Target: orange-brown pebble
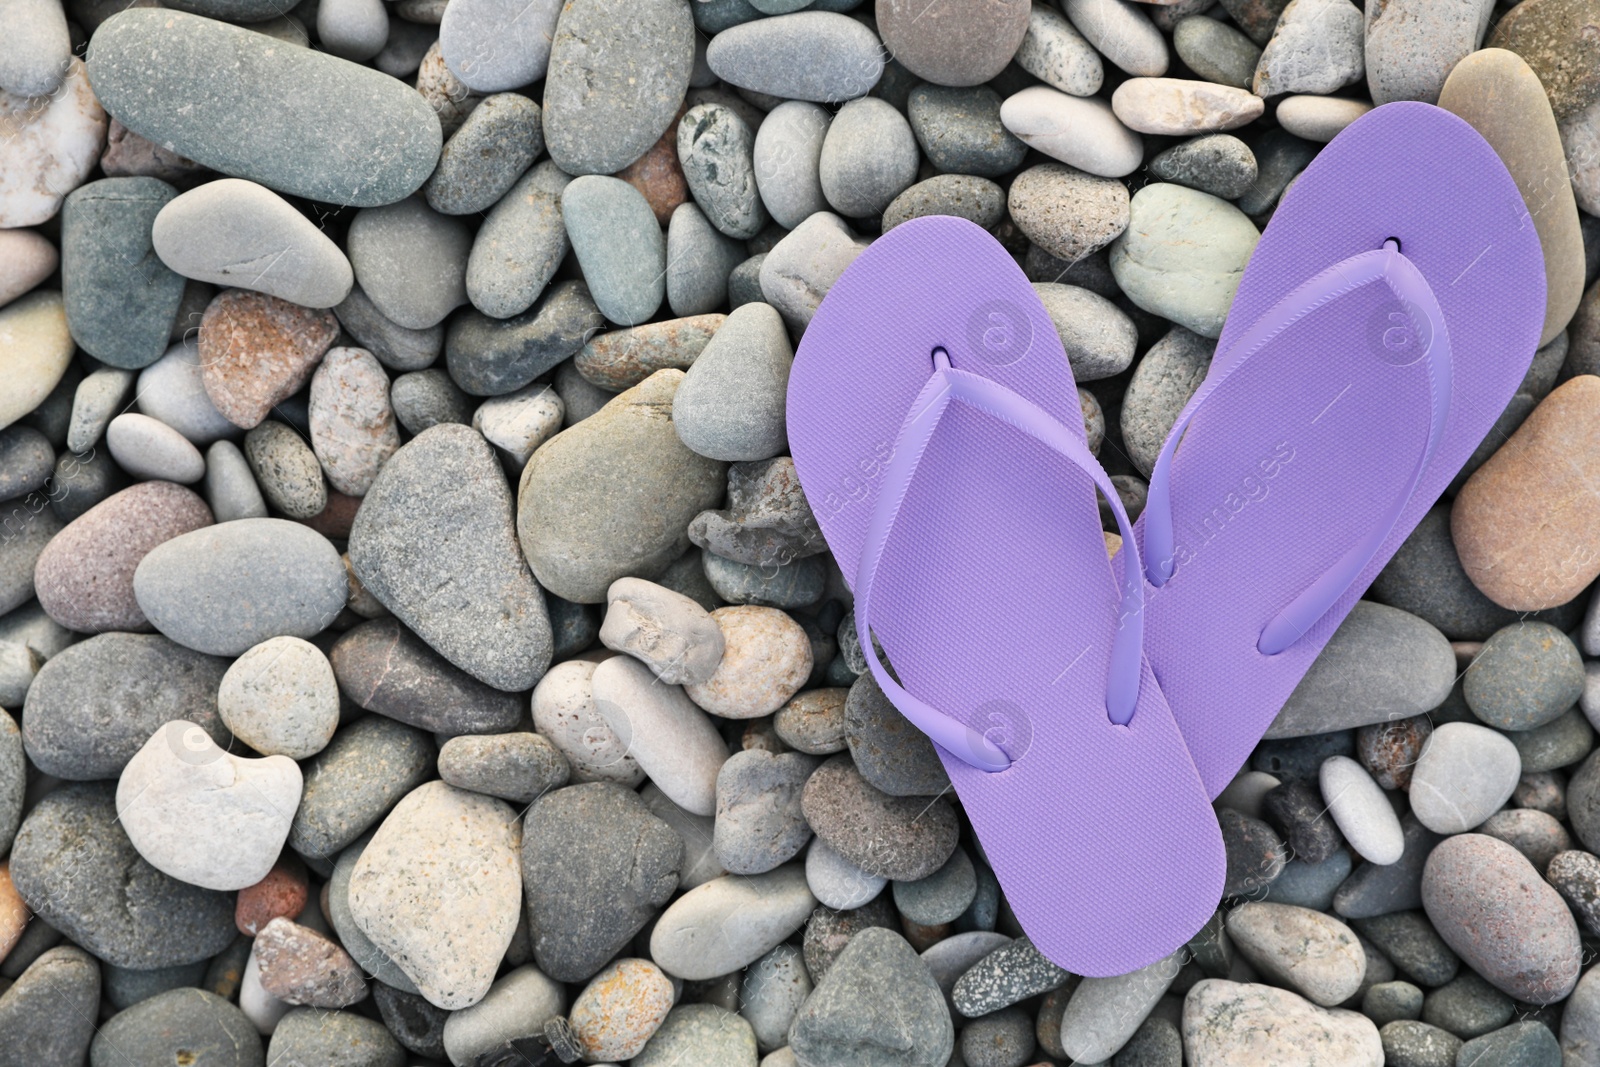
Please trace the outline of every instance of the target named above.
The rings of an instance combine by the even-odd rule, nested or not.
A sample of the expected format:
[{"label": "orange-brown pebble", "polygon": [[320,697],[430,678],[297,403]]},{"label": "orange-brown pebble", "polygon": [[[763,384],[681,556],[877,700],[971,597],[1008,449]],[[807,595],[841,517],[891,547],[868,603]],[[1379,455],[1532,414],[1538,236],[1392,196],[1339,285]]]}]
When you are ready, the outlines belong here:
[{"label": "orange-brown pebble", "polygon": [[677,151],[678,124],[688,107],[685,102],[661,137],[643,156],[617,173],[617,177],[638,189],[650,206],[659,225],[666,227],[675,209],[689,199],[688,187],[679,162]]},{"label": "orange-brown pebble", "polygon": [[21,937],[32,915],[14,885],[9,872],[9,861],[0,861],[0,961],[3,961]]},{"label": "orange-brown pebble", "polygon": [[235,922],[238,930],[248,936],[255,936],[272,920],[279,917],[295,919],[304,911],[308,897],[308,882],[305,867],[299,859],[286,852],[261,881],[238,892],[235,913]]},{"label": "orange-brown pebble", "polygon": [[645,959],[623,958],[612,963],[593,978],[574,1002],[569,1018],[574,1037],[588,1062],[620,1062],[636,1055],[661,1025],[673,1003],[673,983],[658,966]]},{"label": "orange-brown pebble", "polygon": [[334,540],[347,540],[357,511],[363,498],[348,496],[329,487],[327,491],[327,503],[321,512],[300,521],[322,535]]},{"label": "orange-brown pebble", "polygon": [[338,334],[340,326],[332,311],[307,308],[261,293],[233,288],[219,293],[205,309],[197,339],[204,388],[213,405],[230,421],[245,429],[253,428],[265,418],[275,404],[301,390]]}]

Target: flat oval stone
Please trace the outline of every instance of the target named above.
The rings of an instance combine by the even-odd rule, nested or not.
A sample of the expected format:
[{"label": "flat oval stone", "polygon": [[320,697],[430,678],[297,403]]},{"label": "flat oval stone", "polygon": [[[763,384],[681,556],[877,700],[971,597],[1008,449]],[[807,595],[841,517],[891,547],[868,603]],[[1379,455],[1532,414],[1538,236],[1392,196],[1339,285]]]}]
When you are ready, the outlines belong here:
[{"label": "flat oval stone", "polygon": [[1145,12],[1145,6],[1121,0],[1063,0],[1062,9],[1075,28],[1106,58],[1132,76],[1159,77],[1167,72],[1168,54],[1164,38]]},{"label": "flat oval stone", "polygon": [[555,27],[544,91],[544,132],[549,155],[562,170],[573,175],[609,175],[642,157],[671,124],[686,93],[694,58],[694,22],[687,3],[682,0],[655,0],[631,4],[616,0],[570,0]]},{"label": "flat oval stone", "polygon": [[518,537],[538,583],[562,598],[581,603],[600,603],[613,580],[627,576],[655,579],[689,547],[686,528],[695,515],[719,502],[725,489],[723,464],[697,455],[681,443],[670,421],[670,405],[683,376],[681,371],[663,370],[611,401],[599,412],[553,438],[534,453],[522,475],[518,498]]},{"label": "flat oval stone", "polygon": [[1001,108],[1001,121],[1008,130],[1028,145],[1047,155],[1088,173],[1110,178],[1119,178],[1131,173],[1141,165],[1144,152],[1141,138],[1121,123],[1108,102],[1097,98],[1082,98],[1068,95],[1046,86],[1032,86],[1006,99]]},{"label": "flat oval stone", "polygon": [[0,400],[0,428],[8,426],[37,408],[60,383],[71,361],[74,347],[60,291],[36,290],[0,309],[0,363],[7,375],[8,386]]},{"label": "flat oval stone", "polygon": [[717,76],[737,87],[789,100],[836,103],[866,95],[877,83],[884,69],[883,47],[874,31],[849,17],[832,11],[812,10],[757,19],[719,31],[706,49],[706,61]]},{"label": "flat oval stone", "polygon": [[19,830],[10,855],[10,874],[23,900],[37,916],[107,964],[147,970],[201,961],[224,950],[235,939],[232,896],[187,884],[157,870],[140,856],[118,822],[114,787],[109,783],[68,783],[45,796],[31,810]]},{"label": "flat oval stone", "polygon": [[1581,374],[1557,388],[1537,406],[1522,425],[1467,482],[1458,495],[1451,515],[1451,532],[1464,570],[1478,588],[1501,606],[1518,611],[1532,611],[1568,603],[1600,574],[1600,555],[1593,552],[1580,532],[1600,520],[1600,500],[1580,487],[1591,481],[1590,467],[1600,455],[1600,378]]},{"label": "flat oval stone", "polygon": [[300,523],[271,518],[242,520],[197,530],[166,542],[147,554],[134,573],[134,587],[139,606],[157,629],[187,647],[217,655],[236,656],[261,641],[280,635],[311,637],[325,629],[344,607],[349,588],[338,552],[326,538]]},{"label": "flat oval stone", "polygon": [[1507,13],[1497,23],[1489,44],[1492,48],[1509,50],[1522,56],[1547,92],[1549,103],[1558,120],[1574,116],[1600,97],[1600,80],[1594,69],[1600,58],[1600,49],[1595,40],[1594,26],[1600,18],[1600,6],[1589,0],[1541,0]]},{"label": "flat oval stone", "polygon": [[456,787],[503,798],[518,804],[528,805],[545,794],[566,784],[571,771],[565,757],[543,736],[526,730],[483,736],[464,735],[453,737],[440,748],[439,773],[443,780]]},{"label": "flat oval stone", "polygon": [[313,223],[275,193],[257,183],[225,177],[203,185],[171,200],[155,217],[151,237],[156,254],[172,270],[185,277],[224,287],[234,286],[263,292],[295,304],[316,308],[334,307],[346,299],[354,281],[351,266],[343,251]]},{"label": "flat oval stone", "polygon": [[479,92],[492,93],[531,84],[544,77],[549,65],[552,41],[563,5],[555,0],[543,0],[531,5],[519,0],[466,0],[446,7],[439,25],[439,40],[445,64],[467,87]]},{"label": "flat oval stone", "polygon": [[638,385],[661,369],[688,370],[729,317],[717,312],[646,324],[632,329],[601,333],[587,342],[574,360],[574,367],[588,382],[611,392],[620,392]]},{"label": "flat oval stone", "polygon": [[1075,379],[1080,382],[1099,380],[1120,374],[1132,364],[1138,338],[1136,327],[1130,318],[1108,299],[1081,287],[1056,283],[1034,283],[1033,287],[1047,311],[1066,351]]},{"label": "flat oval stone", "polygon": [[54,273],[59,264],[59,255],[54,244],[42,235],[32,230],[14,229],[0,231],[0,288],[0,308],[33,289]]},{"label": "flat oval stone", "polygon": [[1504,842],[1481,834],[1463,834],[1442,841],[1429,856],[1422,878],[1422,902],[1437,932],[1474,970],[1514,999],[1543,1005],[1564,999],[1572,992],[1580,974],[1582,954],[1577,924],[1558,892],[1549,885],[1519,851]]},{"label": "flat oval stone", "polygon": [[665,295],[665,239],[647,200],[636,188],[615,177],[589,175],[573,180],[561,194],[561,214],[594,301],[606,318],[626,326],[641,323],[654,316]]},{"label": "flat oval stone", "polygon": [[650,937],[650,955],[664,971],[684,980],[704,979],[738,971],[761,957],[802,927],[817,903],[807,887],[802,865],[792,863],[761,875],[727,875],[695,888],[672,903],[657,921]]},{"label": "flat oval stone", "polygon": [[161,871],[185,883],[215,890],[239,890],[260,882],[269,873],[282,848],[302,792],[301,770],[292,759],[278,754],[250,760],[222,750],[202,727],[180,719],[168,723],[154,733],[122,770],[116,793],[118,819],[140,856]]},{"label": "flat oval stone", "polygon": [[312,447],[333,489],[351,496],[365,496],[382,467],[401,445],[389,396],[390,380],[375,357],[364,349],[343,347],[330,350],[312,377],[309,416]]},{"label": "flat oval stone", "polygon": [[888,102],[872,96],[846,102],[830,123],[819,159],[819,177],[824,195],[833,209],[844,215],[857,218],[881,214],[891,201],[915,180],[919,158],[915,138],[905,117]]},{"label": "flat oval stone", "polygon": [[206,308],[198,335],[198,351],[205,391],[218,411],[240,428],[251,429],[260,423],[276,404],[299,391],[309,379],[321,357],[337,338],[339,322],[330,311],[305,308],[262,293],[239,289],[221,291]]},{"label": "flat oval stone", "polygon": [[1383,791],[1361,764],[1345,756],[1332,756],[1322,764],[1319,774],[1320,791],[1340,832],[1354,851],[1374,864],[1385,865],[1399,862],[1404,852],[1404,836],[1399,820]]},{"label": "flat oval stone", "polygon": [[198,450],[175,430],[145,415],[130,412],[117,416],[107,428],[106,442],[111,455],[122,469],[137,478],[166,480],[181,483],[194,483],[204,475],[204,462]]},{"label": "flat oval stone", "polygon": [[817,836],[859,869],[888,878],[912,881],[929,876],[948,860],[957,843],[957,821],[953,810],[943,802],[914,797],[891,797],[869,784],[846,755],[832,757],[808,779],[803,795],[803,812]]},{"label": "flat oval stone", "polygon": [[934,215],[948,215],[963,218],[986,229],[996,226],[1003,220],[1005,213],[1005,194],[999,185],[985,178],[969,175],[943,174],[912,185],[897,196],[884,210],[882,225],[884,232],[910,219]]},{"label": "flat oval stone", "polygon": [[880,0],[875,9],[876,24],[888,52],[919,79],[941,85],[961,87],[981,84],[997,76],[1017,52],[1028,30],[1030,5],[1026,0],[959,0],[928,6],[905,0]]},{"label": "flat oval stone", "polygon": [[667,269],[665,281],[667,303],[675,316],[689,316],[712,312],[728,303],[728,281],[733,271],[746,257],[744,243],[730,238],[716,229],[696,204],[684,202],[676,207],[668,224],[666,247]]},{"label": "flat oval stone", "polygon": [[435,361],[443,345],[444,329],[442,324],[429,328],[414,330],[403,327],[388,319],[357,285],[345,300],[334,309],[338,324],[389,368],[401,371],[410,371],[425,368]]},{"label": "flat oval stone", "polygon": [[109,630],[136,631],[150,626],[133,595],[134,569],[151,549],[175,537],[211,524],[212,512],[197,494],[175,484],[157,481],[139,484],[115,494],[72,522],[45,547],[35,567],[35,591],[45,612],[66,627],[84,633],[101,633]]},{"label": "flat oval stone", "polygon": [[691,193],[714,227],[731,238],[746,239],[755,236],[767,222],[767,215],[757,188],[753,158],[754,132],[733,109],[709,102],[692,107],[678,123],[677,150],[680,165]]},{"label": "flat oval stone", "polygon": [[[953,174],[967,174],[995,178],[1012,172],[1022,161],[1028,147],[1005,128],[1001,121],[1001,98],[992,88],[981,86],[962,89],[923,84],[913,89],[908,98],[906,110],[909,123],[923,153],[938,171]],[[770,115],[761,128],[764,132],[772,122]],[[1046,9],[1035,7],[1035,14]]]},{"label": "flat oval stone", "polygon": [[1129,128],[1145,134],[1175,135],[1232,130],[1251,122],[1264,112],[1264,104],[1261,98],[1245,91],[1202,81],[1168,78],[1130,78],[1118,87],[1112,97],[1112,108],[1117,118]]},{"label": "flat oval stone", "polygon": [[1111,248],[1110,267],[1120,287],[1136,305],[1207,337],[1219,337],[1242,271],[1260,236],[1252,222],[1234,205],[1208,194],[1171,183],[1154,183],[1139,190],[1130,201],[1130,226]]},{"label": "flat oval stone", "polygon": [[1195,73],[1206,80],[1243,89],[1250,89],[1262,50],[1251,39],[1232,25],[1220,19],[1190,14],[1178,21],[1173,30],[1173,45],[1180,59]]},{"label": "flat oval stone", "polygon": [[457,789],[442,782],[429,782],[413,790],[389,814],[357,861],[350,883],[350,907],[357,924],[379,949],[400,965],[430,1003],[452,1011],[478,1002],[488,991],[518,923],[522,899],[518,852],[519,827],[514,810],[504,801]]},{"label": "flat oval stone", "polygon": [[490,687],[451,665],[395,618],[376,619],[352,628],[333,645],[329,658],[341,692],[358,706],[427,731],[448,735],[490,734],[515,728],[522,719],[521,702],[513,695]]},{"label": "flat oval stone", "polygon": [[[130,130],[225,174],[255,181],[281,192],[336,204],[368,206],[397,202],[418,189],[433,170],[443,143],[439,125],[427,103],[412,88],[382,73],[319,51],[282,46],[265,35],[186,13],[137,9],[111,16],[94,33],[89,64],[96,94]],[[351,100],[363,101],[359,109],[348,106]]]},{"label": "flat oval stone", "polygon": [[62,214],[62,265],[63,293],[69,326],[78,345],[110,366],[135,369],[151,364],[166,351],[169,334],[183,294],[184,280],[152,253],[152,221],[177,194],[177,189],[153,177],[104,178],[79,187],[66,198]]},{"label": "flat oval stone", "polygon": [[709,816],[716,812],[716,785],[718,772],[728,757],[727,748],[709,717],[676,686],[665,686],[644,666],[630,657],[616,656],[598,665],[591,676],[593,706],[623,750],[629,754],[668,798],[694,815]]},{"label": "flat oval stone", "polygon": [[381,1022],[352,1012],[299,1007],[286,1013],[273,1031],[266,1052],[267,1062],[287,1065],[297,1063],[337,1064],[343,1067],[402,1067],[407,1058],[401,1047]]},{"label": "flat oval stone", "polygon": [[1511,624],[1492,635],[1466,671],[1463,681],[1463,695],[1474,714],[1486,724],[1508,731],[1528,731],[1554,721],[1574,705],[1583,694],[1585,679],[1582,660],[1575,644],[1557,628],[1547,623],[1529,621]]},{"label": "flat oval stone", "polygon": [[293,519],[308,520],[321,513],[327,507],[328,495],[321,467],[313,450],[296,431],[280,421],[267,420],[251,430],[245,437],[244,452],[248,465],[265,498],[276,510]]},{"label": "flat oval stone", "polygon": [[762,203],[778,225],[791,229],[811,214],[826,207],[819,174],[820,157],[831,116],[825,109],[809,102],[789,100],[770,111],[754,135],[752,164]]},{"label": "flat oval stone", "polygon": [[437,168],[423,189],[428,205],[441,213],[457,215],[482,213],[498,202],[544,149],[540,107],[527,97],[513,93],[500,93],[484,98],[445,145]]},{"label": "flat oval stone", "polygon": [[406,329],[418,330],[436,326],[455,308],[467,302],[465,283],[466,264],[472,243],[472,233],[458,219],[434,211],[422,198],[409,198],[396,203],[360,210],[350,224],[346,243],[351,263],[364,293],[387,319]]},{"label": "flat oval stone", "polygon": [[350,531],[349,550],[352,565],[364,588],[450,661],[491,686],[510,691],[531,688],[551,662],[552,636],[544,600],[513,540],[510,494],[493,453],[477,432],[453,423],[427,429],[388,460],[367,495]]},{"label": "flat oval stone", "polygon": [[83,62],[73,56],[63,85],[48,96],[46,106],[40,107],[35,99],[0,90],[0,197],[0,228],[34,226],[56,216],[65,197],[80,185],[96,165],[105,142],[108,118],[89,82]]},{"label": "flat oval stone", "polygon": [[513,317],[528,309],[546,287],[570,247],[561,214],[561,195],[571,178],[548,159],[521,176],[490,211],[475,238],[468,259],[465,283],[470,303],[485,314],[500,319]]},{"label": "flat oval stone", "polygon": [[1278,105],[1275,116],[1285,131],[1307,140],[1324,143],[1330,141],[1352,123],[1373,108],[1366,101],[1303,94],[1285,97]]},{"label": "flat oval stone", "polygon": [[1424,825],[1440,834],[1454,834],[1473,829],[1506,803],[1516,786],[1521,773],[1520,758],[1513,743],[1501,733],[1476,724],[1452,721],[1436,728],[1424,746],[1413,774],[1410,793],[1413,812]]},{"label": "flat oval stone", "polygon": [[432,776],[436,749],[425,733],[380,715],[365,716],[339,730],[328,745],[305,766],[302,799],[290,831],[289,846],[302,855],[322,862],[347,847],[381,819],[404,796]]}]

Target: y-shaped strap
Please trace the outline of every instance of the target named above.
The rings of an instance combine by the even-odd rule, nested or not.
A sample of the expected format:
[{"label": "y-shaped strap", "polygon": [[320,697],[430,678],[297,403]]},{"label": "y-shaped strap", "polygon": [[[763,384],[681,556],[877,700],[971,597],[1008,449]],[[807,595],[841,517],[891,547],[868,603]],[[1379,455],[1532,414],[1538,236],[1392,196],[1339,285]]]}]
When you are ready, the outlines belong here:
[{"label": "y-shaped strap", "polygon": [[1375,282],[1385,283],[1404,309],[1403,323],[1386,330],[1381,343],[1418,344],[1430,391],[1431,411],[1428,438],[1403,488],[1365,535],[1264,626],[1257,648],[1265,655],[1275,655],[1298,641],[1346,591],[1384,543],[1410,499],[1442,435],[1450,403],[1452,383],[1451,348],[1444,318],[1428,281],[1391,238],[1381,249],[1354,255],[1301,284],[1253,323],[1230,349],[1224,373],[1205,383],[1184,409],[1168,437],[1153,469],[1144,521],[1145,572],[1152,585],[1160,587],[1174,574],[1174,534],[1170,485],[1172,457],[1191,420],[1235,370],[1295,322],[1347,294]]},{"label": "y-shaped strap", "polygon": [[952,368],[945,350],[935,349],[933,374],[913,403],[897,436],[866,536],[854,586],[857,632],[870,672],[898,710],[939,746],[980,769],[996,772],[1008,768],[1012,759],[987,737],[910,694],[892,678],[877,656],[870,630],[874,582],[896,518],[928,444],[952,401],[957,401],[1011,425],[1051,448],[1091,477],[1112,506],[1128,556],[1124,563],[1123,592],[1117,630],[1112,646],[1106,700],[1108,716],[1124,726],[1132,716],[1139,692],[1143,637],[1143,581],[1131,523],[1113,485],[1083,441],[1045,411],[1008,388],[981,376]]}]

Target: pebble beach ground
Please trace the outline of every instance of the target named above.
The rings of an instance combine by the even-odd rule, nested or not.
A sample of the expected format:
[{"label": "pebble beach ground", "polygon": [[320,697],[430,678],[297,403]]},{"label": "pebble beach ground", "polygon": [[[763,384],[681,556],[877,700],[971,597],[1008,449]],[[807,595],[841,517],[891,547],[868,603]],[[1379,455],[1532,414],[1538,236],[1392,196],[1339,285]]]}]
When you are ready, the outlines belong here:
[{"label": "pebble beach ground", "polygon": [[[1600,1067],[1600,615],[1589,592],[1600,567],[1600,252],[1600,0],[1059,0],[319,0],[0,0],[0,1067],[509,1067],[574,1062],[652,1067],[1268,1067]],[[831,283],[875,237],[919,215],[958,214],[992,231],[1034,282],[1070,356],[1092,445],[1136,514],[1163,437],[1205,373],[1241,272],[1276,205],[1323,144],[1372,106],[1398,100],[1437,102],[1470,121],[1505,157],[1540,232],[1550,293],[1543,347],[1494,431],[1339,630],[1216,808],[1228,850],[1227,894],[1213,921],[1181,952],[1126,977],[1079,978],[1041,957],[1014,920],[931,747],[867,677],[848,595],[788,459],[783,404],[794,347]]]}]

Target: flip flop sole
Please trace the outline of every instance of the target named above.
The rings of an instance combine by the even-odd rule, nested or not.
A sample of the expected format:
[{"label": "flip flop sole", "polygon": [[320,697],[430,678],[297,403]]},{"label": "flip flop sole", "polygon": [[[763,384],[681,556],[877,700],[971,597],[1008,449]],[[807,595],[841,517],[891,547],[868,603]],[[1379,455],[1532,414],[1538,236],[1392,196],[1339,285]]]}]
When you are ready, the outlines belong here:
[{"label": "flip flop sole", "polygon": [[[1146,651],[1211,796],[1218,794],[1239,770],[1334,630],[1483,439],[1514,394],[1537,348],[1545,299],[1541,245],[1522,198],[1498,156],[1467,123],[1430,104],[1389,103],[1358,120],[1323,150],[1285,195],[1242,277],[1208,380],[1230,375],[1196,413],[1172,460],[1170,477],[1176,568],[1164,586],[1148,589]],[[1380,287],[1361,291],[1304,319],[1246,362],[1232,343],[1308,278],[1356,254],[1377,250],[1391,237],[1426,278],[1447,325],[1452,370],[1448,413],[1431,455],[1390,534],[1344,594],[1294,645],[1271,657],[1256,648],[1265,625],[1360,539],[1406,489],[1430,434],[1430,370],[1419,346],[1393,343],[1396,302]]]},{"label": "flip flop sole", "polygon": [[[937,749],[1012,908],[1041,952],[1076,974],[1122,974],[1172,953],[1212,916],[1221,894],[1225,859],[1216,819],[1148,665],[1130,724],[1113,725],[1105,707],[1110,646],[1118,624],[1119,588],[1104,547],[1093,482],[1080,469],[1004,421],[968,408],[951,406],[924,453],[897,517],[875,583],[873,629],[906,690],[997,742],[1015,762],[1003,772],[979,771],[955,752]],[[1044,409],[1082,439],[1082,415],[1068,362],[1049,318],[1016,264],[988,234],[962,219],[924,218],[903,224],[871,245],[831,288],[799,346],[788,389],[788,428],[797,471],[835,557],[853,580],[883,476],[908,409],[934,372],[933,349],[944,348],[954,368],[988,377]]]}]

